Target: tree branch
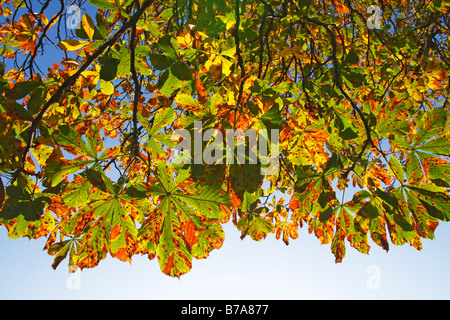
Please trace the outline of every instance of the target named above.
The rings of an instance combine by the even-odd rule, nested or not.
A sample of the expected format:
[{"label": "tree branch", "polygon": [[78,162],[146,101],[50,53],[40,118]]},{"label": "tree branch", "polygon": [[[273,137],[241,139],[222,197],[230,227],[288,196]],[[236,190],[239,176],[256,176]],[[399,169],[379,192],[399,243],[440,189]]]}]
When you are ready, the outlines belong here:
[{"label": "tree branch", "polygon": [[342,86],[342,82],[339,63],[337,56],[337,44],[336,37],[332,30],[330,29],[328,24],[315,20],[305,16],[304,18],[308,21],[317,25],[324,27],[329,35],[331,40],[332,50],[332,56],[334,68],[334,82],[337,87],[341,93],[345,98],[350,103],[352,107],[358,114],[360,118],[363,123],[365,129],[368,142],[376,149],[378,148],[375,145],[372,140],[370,127],[362,112],[353,100],[349,96]]},{"label": "tree branch", "polygon": [[[137,74],[135,63],[135,51],[136,29],[136,25],[133,25],[132,28],[130,43],[130,68],[134,85],[134,90],[133,113],[133,135],[132,148],[131,153],[137,155],[139,151],[138,136],[138,121],[137,117],[138,109],[138,105],[141,94],[140,83]],[[139,6],[138,2],[135,3]]]},{"label": "tree branch", "polygon": [[86,61],[77,72],[64,81],[58,89],[45,104],[30,126],[28,139],[26,143],[26,146],[22,155],[21,166],[16,172],[15,177],[17,177],[18,173],[22,172],[25,164],[28,153],[30,150],[36,134],[36,131],[45,114],[52,105],[60,100],[63,93],[69,88],[74,85],[76,81],[85,70],[107,49],[114,45],[119,39],[130,27],[135,26],[140,18],[153,2],[153,0],[147,0],[142,6],[110,39],[102,44],[92,55],[88,57]]}]

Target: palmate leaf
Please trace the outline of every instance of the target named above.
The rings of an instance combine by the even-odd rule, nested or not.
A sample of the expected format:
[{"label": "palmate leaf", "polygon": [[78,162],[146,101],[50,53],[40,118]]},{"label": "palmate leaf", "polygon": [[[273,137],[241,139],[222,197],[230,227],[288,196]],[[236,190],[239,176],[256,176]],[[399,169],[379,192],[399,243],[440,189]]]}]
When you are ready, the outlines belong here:
[{"label": "palmate leaf", "polygon": [[[138,232],[134,219],[130,214],[130,208],[124,206],[125,201],[129,200],[126,196],[124,201],[119,196],[108,193],[108,189],[101,191],[96,188],[89,179],[79,177],[72,183],[67,186],[62,197],[65,205],[74,207],[78,209],[62,227],[64,234],[78,237],[76,248],[70,251],[70,258],[73,263],[82,269],[94,267],[110,253],[112,257],[116,257],[123,261],[131,261],[131,257],[134,253],[135,245]],[[55,267],[67,256],[67,252],[63,253],[57,252],[55,260]],[[54,252],[62,250],[67,250],[66,246],[59,245],[53,248]]]},{"label": "palmate leaf", "polygon": [[[190,271],[192,264],[192,257],[199,258],[205,258],[210,251],[221,246],[224,235],[222,229],[218,222],[221,216],[221,205],[229,205],[229,199],[215,187],[198,186],[193,184],[181,189],[181,184],[185,183],[190,174],[180,170],[175,178],[173,168],[163,162],[158,165],[158,184],[151,186],[149,193],[163,198],[155,210],[155,215],[151,214],[144,222],[144,226],[140,231],[148,241],[153,243],[150,247],[155,246],[158,260],[162,271],[173,277],[178,277]],[[157,234],[157,240],[151,233]]]},{"label": "palmate leaf", "polygon": [[180,220],[175,211],[171,207],[170,199],[165,197],[161,204],[161,209],[165,214],[162,227],[162,233],[159,239],[157,250],[157,256],[162,272],[173,277],[177,277],[190,271],[192,264],[192,257],[186,241],[182,235],[182,231],[180,227]]},{"label": "palmate leaf", "polygon": [[433,137],[440,131],[444,128],[447,119],[447,115],[444,109],[438,108],[434,108],[436,109],[432,109],[425,113],[423,119],[421,119],[417,134],[414,137],[415,145],[423,143],[429,139]]},{"label": "palmate leaf", "polygon": [[251,212],[242,217],[238,222],[237,226],[241,233],[241,239],[244,239],[248,234],[251,239],[258,241],[266,238],[267,234],[273,232],[274,227],[271,221],[267,218],[257,213]]}]

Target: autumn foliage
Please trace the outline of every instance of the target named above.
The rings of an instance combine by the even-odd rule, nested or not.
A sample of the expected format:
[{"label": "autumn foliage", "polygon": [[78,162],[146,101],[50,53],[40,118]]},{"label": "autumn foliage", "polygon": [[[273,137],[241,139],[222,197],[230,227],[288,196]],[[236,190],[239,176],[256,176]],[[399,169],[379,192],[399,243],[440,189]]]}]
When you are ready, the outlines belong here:
[{"label": "autumn foliage", "polygon": [[[54,257],[54,269],[64,260],[81,268],[93,268],[109,255],[129,263],[136,254],[157,260],[163,273],[176,278],[190,271],[193,259],[206,259],[212,250],[221,248],[225,237],[222,227],[225,223],[234,224],[243,237],[261,240],[271,234],[288,245],[304,227],[332,250],[336,262],[341,262],[348,246],[367,254],[373,243],[388,251],[390,245],[408,244],[420,250],[424,239],[433,239],[438,223],[450,220],[450,124],[449,120],[450,22],[450,2],[444,0],[424,1],[377,1],[381,14],[380,28],[368,28],[371,1],[321,0],[296,1],[216,0],[90,0],[72,12],[63,1],[0,0],[0,207],[0,224],[11,238],[47,238],[45,250]],[[195,123],[200,121],[205,129],[215,129],[225,137],[226,130],[275,130],[280,134],[265,136],[265,144],[278,147],[277,171],[261,174],[267,164],[261,156],[256,163],[178,163],[174,151],[179,141],[172,136],[177,129],[195,134]],[[200,141],[202,151],[213,143],[214,136]]]}]

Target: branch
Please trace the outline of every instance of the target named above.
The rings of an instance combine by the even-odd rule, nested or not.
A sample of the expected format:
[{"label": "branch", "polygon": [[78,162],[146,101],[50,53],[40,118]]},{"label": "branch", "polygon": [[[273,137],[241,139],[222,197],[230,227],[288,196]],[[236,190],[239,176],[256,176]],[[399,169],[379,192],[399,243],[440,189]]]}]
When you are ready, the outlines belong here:
[{"label": "branch", "polygon": [[[37,44],[34,49],[30,57],[30,60],[28,64],[28,68],[30,68],[30,72],[32,70],[33,66],[34,59],[36,58],[39,48],[43,45],[43,41],[46,36],[48,31],[53,24],[55,20],[60,18],[62,16],[64,9],[64,4],[63,0],[60,0],[60,11],[54,16],[52,18],[45,27],[43,31],[43,33],[39,39]],[[47,1],[41,10],[41,14],[45,9],[48,5],[50,1]]]},{"label": "branch", "polygon": [[[140,85],[137,74],[135,63],[135,49],[136,29],[136,25],[133,25],[132,28],[130,43],[130,68],[134,85],[134,89],[133,114],[133,137],[132,148],[131,153],[137,155],[139,150],[138,137],[138,121],[137,117],[138,109],[138,105],[141,94]],[[138,7],[140,5],[136,2]]]},{"label": "branch", "polygon": [[332,50],[332,56],[334,68],[334,82],[337,87],[346,100],[349,101],[352,107],[358,114],[360,118],[363,123],[365,129],[368,142],[376,149],[378,148],[375,145],[372,140],[371,134],[371,130],[368,123],[363,114],[356,104],[349,96],[342,86],[342,82],[338,59],[337,56],[337,44],[335,35],[329,27],[329,25],[305,16],[304,18],[308,21],[317,25],[324,27],[329,35],[331,40]]},{"label": "branch", "polygon": [[240,45],[239,35],[240,19],[240,15],[239,0],[235,0],[235,14],[236,18],[235,31],[235,36],[234,34],[236,49],[236,53],[238,60],[238,64],[240,68],[241,72],[241,76],[239,89],[237,101],[236,109],[240,106],[241,98],[242,100],[244,81],[243,83],[243,79],[245,76],[245,69],[243,59],[241,54]]},{"label": "branch", "polygon": [[150,6],[153,2],[153,0],[147,0],[142,6],[109,40],[101,45],[86,61],[77,72],[64,81],[58,89],[47,102],[36,117],[31,124],[27,144],[23,153],[21,161],[21,167],[16,171],[15,178],[18,173],[22,172],[26,162],[26,158],[31,147],[36,134],[36,131],[45,114],[52,105],[60,100],[63,93],[69,88],[74,85],[76,81],[85,70],[107,49],[114,45],[119,39],[130,27],[135,26],[139,19]]}]

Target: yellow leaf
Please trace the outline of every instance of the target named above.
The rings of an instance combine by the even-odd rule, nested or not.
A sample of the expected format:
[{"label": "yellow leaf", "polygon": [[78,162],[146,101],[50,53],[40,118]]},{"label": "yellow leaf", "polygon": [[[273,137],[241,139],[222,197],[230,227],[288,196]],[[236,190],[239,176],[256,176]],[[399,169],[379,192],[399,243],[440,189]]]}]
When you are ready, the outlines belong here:
[{"label": "yellow leaf", "polygon": [[67,39],[69,40],[64,40],[59,43],[58,45],[62,50],[67,51],[74,51],[79,49],[89,44],[89,42],[87,41],[72,39]]},{"label": "yellow leaf", "polygon": [[36,159],[39,165],[41,166],[45,166],[46,164],[47,159],[48,159],[54,150],[55,149],[46,145],[40,144],[37,147],[30,150],[32,154]]},{"label": "yellow leaf", "polygon": [[82,27],[88,36],[90,41],[94,40],[93,39],[94,34],[95,30],[95,25],[92,19],[86,14],[85,13],[82,17],[82,19],[81,23]]},{"label": "yellow leaf", "polygon": [[102,79],[100,79],[100,89],[103,94],[107,95],[111,95],[113,94],[115,90],[114,86],[110,81],[106,81]]}]

